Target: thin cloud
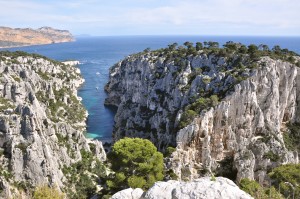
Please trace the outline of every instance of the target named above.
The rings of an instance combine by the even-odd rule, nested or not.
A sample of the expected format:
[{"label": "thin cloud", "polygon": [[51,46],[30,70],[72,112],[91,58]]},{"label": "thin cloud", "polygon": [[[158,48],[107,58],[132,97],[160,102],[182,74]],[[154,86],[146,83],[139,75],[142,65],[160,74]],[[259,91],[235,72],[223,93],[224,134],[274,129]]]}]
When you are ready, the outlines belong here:
[{"label": "thin cloud", "polygon": [[59,27],[64,27],[73,31],[77,34],[85,33],[96,34],[109,34],[113,35],[118,34],[150,34],[165,34],[169,34],[175,32],[179,34],[214,34],[217,32],[225,32],[229,34],[258,34],[269,35],[273,34],[300,35],[300,23],[299,19],[300,1],[296,0],[186,0],[138,0],[107,1],[101,0],[69,0],[63,1],[47,0],[43,1],[35,0],[30,0],[25,2],[20,0],[12,0],[10,1],[0,0],[0,7],[4,8],[0,14],[0,24],[3,25],[24,27],[29,26],[37,27],[47,25],[51,25]]}]

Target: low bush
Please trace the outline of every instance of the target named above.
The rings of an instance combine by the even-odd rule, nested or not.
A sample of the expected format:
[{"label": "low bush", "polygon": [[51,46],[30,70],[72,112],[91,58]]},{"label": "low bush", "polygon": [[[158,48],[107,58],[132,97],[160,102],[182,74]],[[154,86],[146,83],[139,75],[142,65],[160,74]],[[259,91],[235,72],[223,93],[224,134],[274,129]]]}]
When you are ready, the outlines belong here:
[{"label": "low bush", "polygon": [[60,192],[59,190],[55,188],[51,188],[45,185],[44,186],[40,186],[36,188],[33,194],[33,199],[65,199],[65,194]]},{"label": "low bush", "polygon": [[286,197],[290,197],[290,199],[294,193],[294,198],[300,198],[300,164],[288,164],[286,165],[282,165],[278,167],[277,167],[270,172],[269,175],[274,182],[275,186],[279,189],[280,186],[280,192]]},{"label": "low bush", "polygon": [[265,198],[272,199],[284,199],[284,198],[274,187],[266,188],[262,187],[258,182],[245,178],[241,180],[240,184],[240,188],[251,195],[253,197],[256,199],[267,199]]}]

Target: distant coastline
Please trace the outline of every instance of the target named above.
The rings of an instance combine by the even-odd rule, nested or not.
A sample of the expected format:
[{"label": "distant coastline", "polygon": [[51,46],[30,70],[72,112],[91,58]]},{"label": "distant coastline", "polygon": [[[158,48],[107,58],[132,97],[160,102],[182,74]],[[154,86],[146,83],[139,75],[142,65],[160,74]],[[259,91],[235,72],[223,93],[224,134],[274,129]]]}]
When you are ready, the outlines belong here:
[{"label": "distant coastline", "polygon": [[15,29],[7,27],[0,27],[0,48],[9,48],[20,47],[37,45],[41,45],[59,43],[70,42],[75,41],[75,39],[73,35],[67,30],[60,30],[49,27],[44,27],[37,29],[26,28],[24,29],[17,28]]},{"label": "distant coastline", "polygon": [[[24,47],[37,46],[46,45],[57,44],[55,43],[50,43],[48,44],[23,44],[19,45],[5,46],[1,46],[1,43],[0,45],[0,49],[6,49],[15,48]],[[66,42],[56,42],[59,43],[64,43],[75,42],[73,41],[70,41]]]}]

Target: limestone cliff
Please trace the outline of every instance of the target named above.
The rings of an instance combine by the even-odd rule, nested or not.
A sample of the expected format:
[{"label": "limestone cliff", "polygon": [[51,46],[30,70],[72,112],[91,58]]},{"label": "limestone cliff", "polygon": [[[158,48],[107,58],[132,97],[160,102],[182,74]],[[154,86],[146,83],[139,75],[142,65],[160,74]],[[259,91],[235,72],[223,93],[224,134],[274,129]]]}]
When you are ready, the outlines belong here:
[{"label": "limestone cliff", "polygon": [[17,28],[15,29],[7,27],[0,27],[0,47],[10,47],[23,46],[34,45],[49,44],[54,43],[69,42],[74,41],[74,38],[70,32],[66,30],[62,30],[54,29],[50,27],[43,27],[38,29],[24,28],[25,29]]},{"label": "limestone cliff", "polygon": [[282,53],[277,51],[261,50],[252,46],[247,47],[243,45],[229,42],[223,49],[213,46],[197,49],[188,44],[186,48],[181,47],[176,49],[170,45],[169,48],[149,52],[149,51],[130,56],[113,66],[110,71],[110,80],[106,87],[109,94],[105,104],[119,106],[115,118],[114,137],[115,141],[124,136],[146,138],[152,140],[162,151],[168,146],[176,146],[176,150],[171,154],[166,166],[173,169],[180,179],[191,180],[212,172],[239,180],[246,177],[266,183],[266,172],[281,164],[298,162],[298,151],[289,151],[284,142],[283,135],[289,132],[285,124],[299,122],[300,77],[298,65],[300,59],[296,54],[286,50]]},{"label": "limestone cliff", "polygon": [[26,190],[36,186],[47,185],[56,186],[62,189],[65,185],[66,179],[63,169],[82,159],[82,151],[92,152],[99,160],[105,160],[106,156],[103,148],[101,142],[88,140],[84,137],[83,132],[86,126],[85,121],[87,114],[81,103],[76,90],[84,81],[81,77],[79,69],[72,66],[50,60],[44,57],[20,52],[11,53],[7,52],[0,52],[0,169],[0,197],[9,198],[16,195],[20,189]]}]

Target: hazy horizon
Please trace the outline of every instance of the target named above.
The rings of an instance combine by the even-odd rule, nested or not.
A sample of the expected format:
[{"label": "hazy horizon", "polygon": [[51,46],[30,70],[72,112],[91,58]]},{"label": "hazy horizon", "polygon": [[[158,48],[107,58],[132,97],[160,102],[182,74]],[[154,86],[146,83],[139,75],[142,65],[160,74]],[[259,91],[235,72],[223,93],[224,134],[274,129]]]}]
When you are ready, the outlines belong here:
[{"label": "hazy horizon", "polygon": [[68,0],[64,1],[52,0],[0,0],[0,7],[6,9],[2,9],[0,15],[0,26],[4,26],[16,28],[37,28],[45,26],[68,30],[75,35],[88,34],[93,36],[160,35],[186,35],[255,36],[300,36],[300,2],[296,0],[233,0],[229,1],[221,0],[167,0],[163,1],[155,0],[123,0],[119,2],[99,0]]},{"label": "hazy horizon", "polygon": [[[299,38],[300,36],[300,35],[213,35],[215,34],[208,35],[204,35],[198,34],[200,35],[192,34],[183,34],[179,35],[163,34],[159,34],[145,35],[147,34],[136,35],[132,34],[128,35],[101,35],[83,34],[77,34],[72,35],[76,38],[83,37],[153,37],[151,36],[156,37],[187,37],[185,36],[192,37],[260,37],[265,38],[263,37],[270,38],[293,38],[291,37]],[[53,28],[55,28],[54,26]]]}]

